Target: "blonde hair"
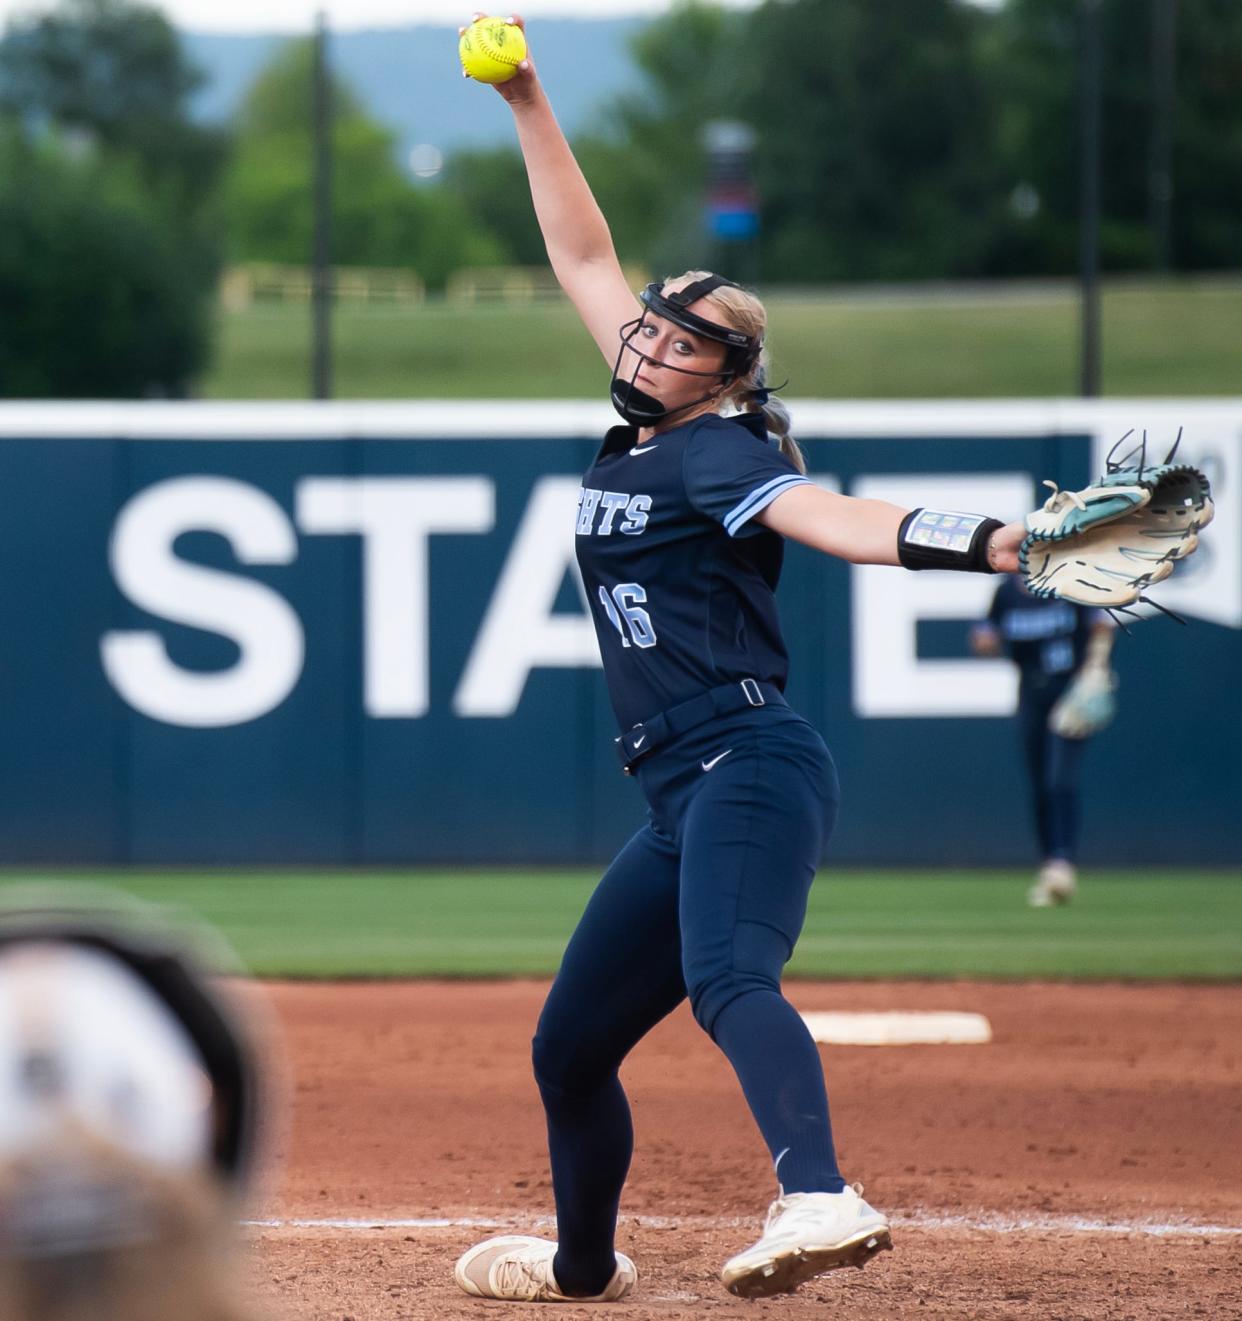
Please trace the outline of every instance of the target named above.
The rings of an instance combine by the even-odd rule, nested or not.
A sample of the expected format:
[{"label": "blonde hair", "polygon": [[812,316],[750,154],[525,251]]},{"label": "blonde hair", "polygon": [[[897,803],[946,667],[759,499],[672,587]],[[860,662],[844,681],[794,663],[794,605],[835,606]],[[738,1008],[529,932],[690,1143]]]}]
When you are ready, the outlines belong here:
[{"label": "blonde hair", "polygon": [[238,1206],[218,1178],[209,1170],[167,1171],[137,1159],[73,1128],[59,1135],[54,1147],[7,1160],[0,1171],[0,1315],[7,1321],[197,1321],[257,1321],[243,1297],[234,1220]]},{"label": "blonde hair", "polygon": [[[783,402],[771,395],[762,405],[753,395],[764,387],[768,378],[769,356],[765,346],[748,372],[728,384],[721,397],[737,411],[762,412],[769,435],[777,442],[781,452],[802,473],[806,473],[806,462],[802,449],[791,433],[791,417]],[[725,324],[750,336],[763,340],[767,327],[766,309],[758,297],[743,288],[721,285],[702,299],[714,307]],[[674,292],[711,274],[704,271],[691,271],[664,281],[663,292]]]}]

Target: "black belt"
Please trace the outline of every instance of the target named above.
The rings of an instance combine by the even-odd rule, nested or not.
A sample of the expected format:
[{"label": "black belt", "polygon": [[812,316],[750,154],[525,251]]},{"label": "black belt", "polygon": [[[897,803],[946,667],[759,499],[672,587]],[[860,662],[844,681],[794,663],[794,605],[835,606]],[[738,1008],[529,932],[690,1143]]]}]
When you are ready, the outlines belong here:
[{"label": "black belt", "polygon": [[773,684],[748,678],[714,688],[632,727],[614,740],[624,774],[632,774],[636,765],[653,752],[671,740],[717,717],[735,713],[750,707],[761,707],[769,704],[786,705],[782,692]]}]

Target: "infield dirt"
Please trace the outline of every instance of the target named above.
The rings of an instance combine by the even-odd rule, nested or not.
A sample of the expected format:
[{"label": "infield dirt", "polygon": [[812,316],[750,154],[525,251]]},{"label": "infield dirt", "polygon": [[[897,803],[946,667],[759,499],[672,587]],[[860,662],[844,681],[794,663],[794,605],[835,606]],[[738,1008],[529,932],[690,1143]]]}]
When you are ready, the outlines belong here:
[{"label": "infield dirt", "polygon": [[[635,1258],[641,1279],[623,1304],[556,1307],[554,1315],[656,1318],[845,1316],[854,1321],[939,1317],[1041,1321],[1242,1316],[1242,986],[790,982],[786,992],[801,1010],[944,1009],[984,1013],[995,1031],[988,1046],[822,1047],[842,1168],[893,1221],[895,1249],[861,1271],[837,1271],[785,1298],[746,1303],[723,1292],[716,1275],[723,1260],[755,1237],[775,1188],[768,1159],[728,1066],[683,1007],[640,1044],[623,1071],[634,1114],[637,1152],[623,1201],[619,1246]],[[293,1321],[422,1321],[528,1313],[529,1307],[470,1300],[452,1285],[452,1262],[469,1243],[505,1229],[553,1235],[542,1114],[529,1067],[529,1042],[546,985],[526,981],[266,985],[284,1036],[290,1106],[256,1218],[272,1222],[251,1229],[252,1294],[268,1316]]]}]

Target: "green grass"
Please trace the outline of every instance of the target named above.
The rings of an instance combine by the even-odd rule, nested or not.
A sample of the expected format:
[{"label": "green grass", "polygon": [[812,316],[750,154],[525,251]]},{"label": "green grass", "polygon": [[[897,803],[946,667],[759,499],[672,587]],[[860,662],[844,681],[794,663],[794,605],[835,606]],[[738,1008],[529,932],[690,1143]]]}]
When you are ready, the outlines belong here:
[{"label": "green grass", "polygon": [[[1031,910],[1024,903],[1028,872],[824,872],[814,890],[807,924],[789,971],[797,976],[872,977],[1231,979],[1242,977],[1242,872],[1168,872],[1087,872],[1078,901],[1063,910]],[[503,976],[551,974],[595,879],[595,872],[510,871],[292,872],[58,873],[57,879],[123,889],[135,895],[196,913],[220,929],[249,969],[262,976]]]},{"label": "green grass", "polygon": [[[1077,394],[1078,304],[1070,284],[1025,287],[980,285],[966,296],[943,290],[899,297],[866,291],[799,299],[776,294],[768,300],[776,379],[789,378],[794,396],[832,398],[1065,396]],[[462,308],[439,301],[398,309],[341,304],[335,317],[335,391],[339,398],[596,398],[605,395],[607,370],[569,305]],[[1242,281],[1106,284],[1103,299],[1103,389],[1109,395],[1233,395],[1242,379]],[[309,388],[309,310],[303,305],[270,304],[219,316],[215,361],[198,387],[204,398],[306,398]]]}]

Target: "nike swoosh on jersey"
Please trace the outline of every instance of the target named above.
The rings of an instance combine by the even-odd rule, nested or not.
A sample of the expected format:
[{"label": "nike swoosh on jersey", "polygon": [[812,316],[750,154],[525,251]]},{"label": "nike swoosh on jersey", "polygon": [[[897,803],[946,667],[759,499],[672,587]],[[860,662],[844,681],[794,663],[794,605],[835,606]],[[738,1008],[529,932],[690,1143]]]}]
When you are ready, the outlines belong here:
[{"label": "nike swoosh on jersey", "polygon": [[732,748],[719,754],[710,760],[701,762],[702,768],[704,772],[708,772],[714,768],[717,764],[731,753]]},{"label": "nike swoosh on jersey", "polygon": [[628,453],[632,456],[641,456],[660,447],[649,443],[639,446],[632,447]]}]

